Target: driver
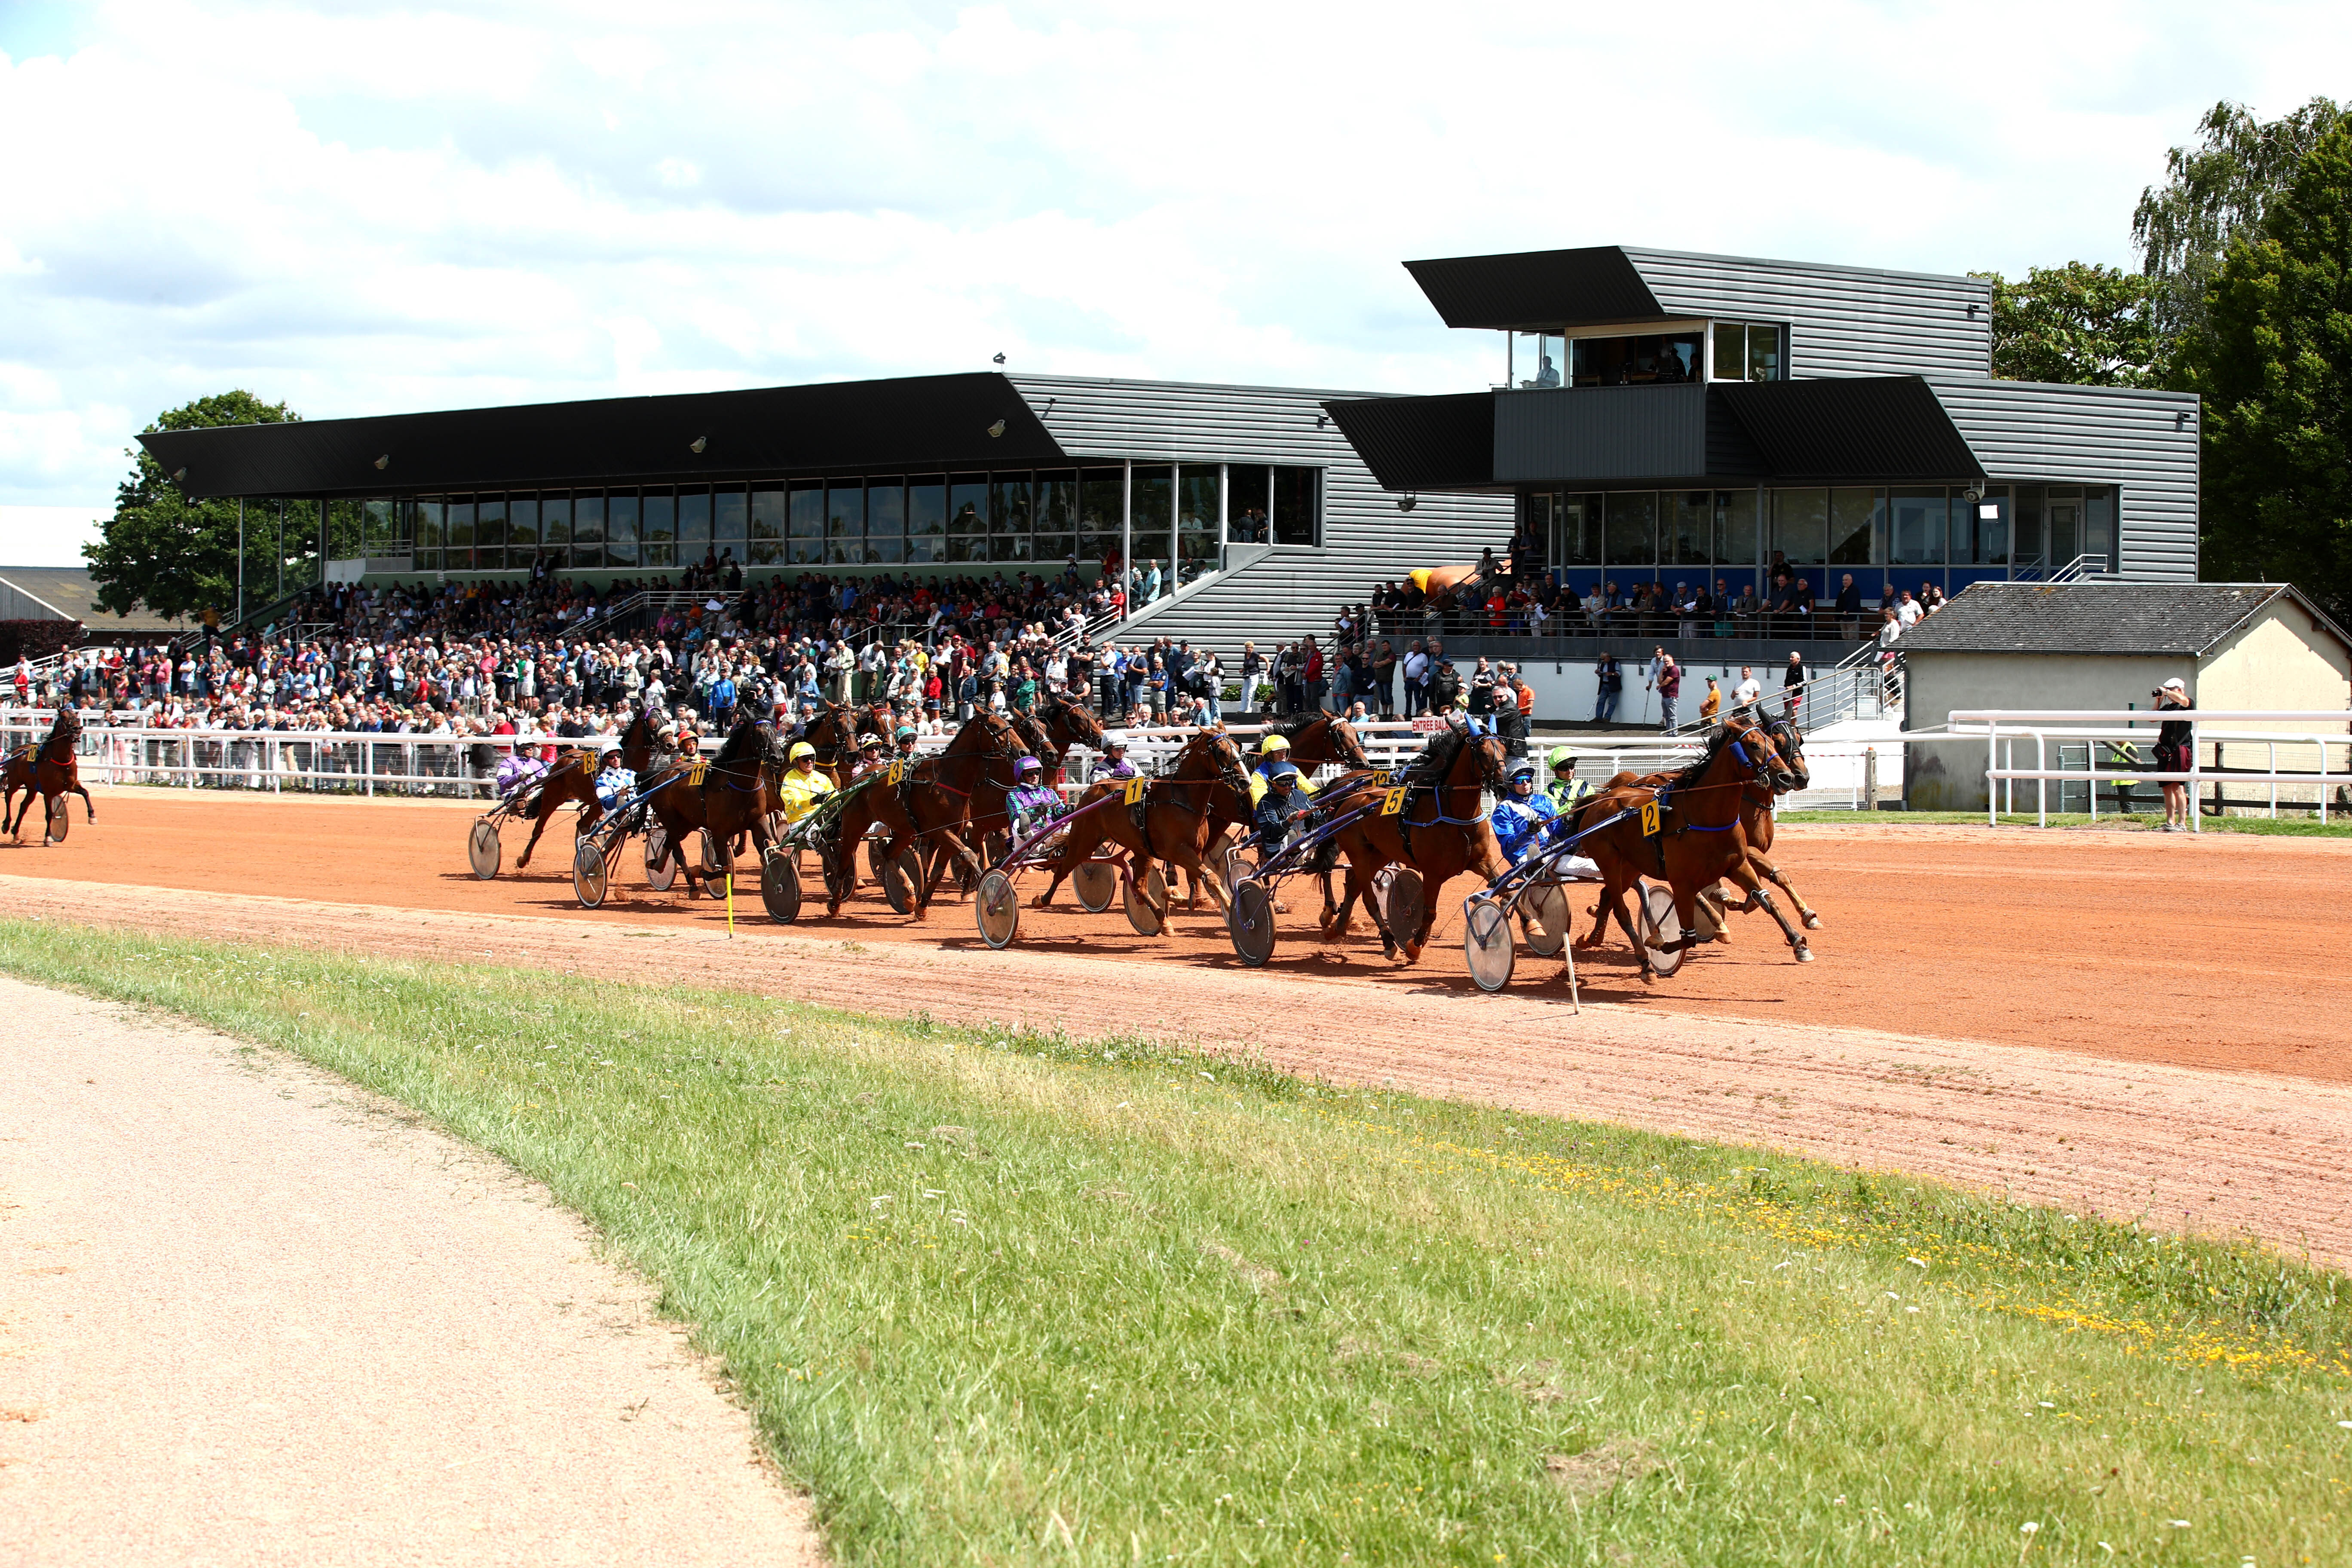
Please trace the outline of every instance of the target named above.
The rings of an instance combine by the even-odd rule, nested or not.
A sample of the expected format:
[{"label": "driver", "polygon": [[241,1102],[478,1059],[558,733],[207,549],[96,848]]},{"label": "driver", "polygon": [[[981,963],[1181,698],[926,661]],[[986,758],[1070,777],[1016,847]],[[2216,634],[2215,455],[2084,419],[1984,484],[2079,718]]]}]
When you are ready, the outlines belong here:
[{"label": "driver", "polygon": [[1592,792],[1593,787],[1590,781],[1578,779],[1574,773],[1576,759],[1573,750],[1566,744],[1553,747],[1548,757],[1548,763],[1553,778],[1545,789],[1556,812],[1565,815],[1572,813]]},{"label": "driver", "polygon": [[617,748],[604,752],[602,768],[593,783],[599,805],[605,812],[614,811],[632,798],[635,792],[635,773],[625,766],[622,752]]},{"label": "driver", "polygon": [[856,742],[856,756],[853,763],[851,776],[854,780],[880,770],[887,765],[885,743],[879,735],[869,731],[859,736]]},{"label": "driver", "polygon": [[1138,771],[1128,756],[1129,742],[1122,736],[1109,735],[1104,738],[1102,761],[1094,769],[1092,776],[1097,780],[1128,780],[1137,776]]},{"label": "driver", "polygon": [[1507,792],[1495,803],[1490,820],[1501,850],[1515,865],[1538,850],[1558,813],[1552,796],[1536,789],[1538,769],[1532,759],[1520,759],[1510,765]]},{"label": "driver", "polygon": [[1286,844],[1297,819],[1311,808],[1312,804],[1304,776],[1297,766],[1285,760],[1262,767],[1252,778],[1254,800],[1253,826],[1260,839],[1262,857],[1269,857]]},{"label": "driver", "polygon": [[895,732],[895,758],[910,763],[915,760],[918,731],[912,724],[901,724]]},{"label": "driver", "polygon": [[1269,733],[1262,741],[1259,749],[1261,760],[1251,774],[1249,782],[1253,808],[1264,802],[1267,795],[1272,775],[1277,769],[1288,769],[1294,779],[1293,788],[1302,796],[1312,796],[1315,793],[1314,786],[1287,757],[1291,743],[1280,733]]},{"label": "driver", "polygon": [[815,769],[815,747],[804,741],[793,743],[788,752],[788,768],[780,789],[780,803],[788,826],[797,825],[813,812],[824,799],[836,790],[832,781]]},{"label": "driver", "polygon": [[1024,754],[1013,763],[1013,786],[1007,792],[1006,805],[1014,839],[1023,842],[1037,828],[1059,814],[1063,804],[1057,793],[1043,783],[1042,765],[1036,756]]}]

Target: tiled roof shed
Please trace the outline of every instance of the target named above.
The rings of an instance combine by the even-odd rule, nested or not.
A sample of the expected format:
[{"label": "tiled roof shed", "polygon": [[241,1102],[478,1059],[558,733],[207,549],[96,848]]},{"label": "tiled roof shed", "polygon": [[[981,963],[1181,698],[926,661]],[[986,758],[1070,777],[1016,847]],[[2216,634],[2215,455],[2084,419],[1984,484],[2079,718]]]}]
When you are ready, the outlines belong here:
[{"label": "tiled roof shed", "polygon": [[2199,583],[2084,583],[1979,582],[1902,637],[1897,646],[1903,653],[1938,652],[2203,656],[2282,598],[2291,600],[2340,641],[2352,647],[2352,640],[2294,587],[2285,584]]}]

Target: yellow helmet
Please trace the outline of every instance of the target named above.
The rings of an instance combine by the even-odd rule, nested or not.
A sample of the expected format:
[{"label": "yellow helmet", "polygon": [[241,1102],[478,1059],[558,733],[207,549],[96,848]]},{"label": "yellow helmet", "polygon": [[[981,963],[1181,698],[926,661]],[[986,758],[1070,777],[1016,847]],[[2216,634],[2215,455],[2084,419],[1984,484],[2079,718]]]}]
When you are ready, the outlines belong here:
[{"label": "yellow helmet", "polygon": [[801,742],[793,744],[788,753],[788,761],[795,763],[804,757],[814,758],[815,749],[810,742]]},{"label": "yellow helmet", "polygon": [[1262,755],[1277,754],[1287,752],[1290,748],[1290,743],[1286,737],[1278,733],[1270,733],[1262,740],[1259,751]]}]

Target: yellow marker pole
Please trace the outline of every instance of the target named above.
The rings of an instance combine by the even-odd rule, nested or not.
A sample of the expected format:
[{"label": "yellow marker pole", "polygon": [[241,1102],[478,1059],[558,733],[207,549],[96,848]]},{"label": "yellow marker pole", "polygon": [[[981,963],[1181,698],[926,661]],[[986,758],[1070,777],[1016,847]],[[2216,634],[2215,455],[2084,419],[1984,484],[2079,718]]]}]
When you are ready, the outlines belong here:
[{"label": "yellow marker pole", "polygon": [[726,901],[729,935],[731,941],[734,934],[734,902],[733,894],[734,872],[730,857],[723,873],[726,882]]}]

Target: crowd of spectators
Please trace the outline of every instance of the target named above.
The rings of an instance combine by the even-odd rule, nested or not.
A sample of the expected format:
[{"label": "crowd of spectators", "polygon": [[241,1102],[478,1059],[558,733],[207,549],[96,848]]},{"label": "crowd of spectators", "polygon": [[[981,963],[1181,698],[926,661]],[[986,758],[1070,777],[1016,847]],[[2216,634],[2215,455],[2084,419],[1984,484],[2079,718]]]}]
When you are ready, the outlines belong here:
[{"label": "crowd of spectators", "polygon": [[1934,583],[1923,583],[1915,595],[1883,577],[1875,594],[1867,594],[1849,571],[1817,592],[1811,574],[1821,569],[1777,563],[1767,569],[1761,587],[1749,576],[1736,588],[1728,576],[1637,581],[1595,576],[1580,594],[1547,574],[1517,575],[1496,568],[1490,553],[1477,576],[1432,594],[1410,579],[1381,582],[1360,614],[1384,636],[1620,636],[1857,641],[1876,636],[1885,613],[1912,603],[1923,613],[1941,607],[1945,591]]}]

